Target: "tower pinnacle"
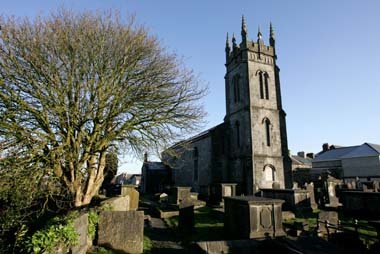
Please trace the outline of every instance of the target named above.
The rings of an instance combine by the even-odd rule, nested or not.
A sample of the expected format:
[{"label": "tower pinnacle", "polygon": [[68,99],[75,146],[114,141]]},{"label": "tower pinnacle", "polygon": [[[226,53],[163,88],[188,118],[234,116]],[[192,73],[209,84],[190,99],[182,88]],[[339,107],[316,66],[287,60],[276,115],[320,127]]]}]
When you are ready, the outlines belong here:
[{"label": "tower pinnacle", "polygon": [[272,22],[270,22],[270,38],[275,39],[274,28],[273,30]]},{"label": "tower pinnacle", "polygon": [[276,60],[277,58],[275,48],[275,35],[273,27],[271,21],[270,23],[270,30],[269,45],[273,47],[274,52],[274,56]]},{"label": "tower pinnacle", "polygon": [[227,48],[229,52],[230,49],[229,38],[229,36],[228,31],[227,33],[226,40],[226,46],[225,47],[227,52]]},{"label": "tower pinnacle", "polygon": [[260,28],[260,26],[258,26],[258,32],[257,37],[258,41],[261,41],[262,39],[262,34]]},{"label": "tower pinnacle", "polygon": [[246,41],[247,37],[247,29],[245,21],[244,15],[242,15],[242,23],[241,30],[242,40],[245,41]]},{"label": "tower pinnacle", "polygon": [[232,39],[232,43],[233,49],[237,48],[236,39],[234,33],[233,34]]},{"label": "tower pinnacle", "polygon": [[231,50],[229,42],[229,36],[227,32],[226,41],[225,51],[226,55],[226,62],[228,62],[228,60]]}]

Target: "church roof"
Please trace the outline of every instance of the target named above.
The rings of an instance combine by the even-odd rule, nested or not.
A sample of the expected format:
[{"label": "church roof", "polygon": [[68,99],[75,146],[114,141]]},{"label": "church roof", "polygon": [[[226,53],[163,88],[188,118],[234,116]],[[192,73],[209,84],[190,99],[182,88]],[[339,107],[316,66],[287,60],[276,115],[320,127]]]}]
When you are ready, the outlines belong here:
[{"label": "church roof", "polygon": [[187,139],[180,141],[169,148],[171,148],[172,149],[183,144],[187,143],[191,143],[199,140],[209,136],[213,130],[214,130],[224,125],[224,123],[220,123],[222,124],[217,125],[198,134]]},{"label": "church roof", "polygon": [[151,162],[147,161],[149,162],[144,162],[144,166],[146,166],[148,170],[166,170],[166,167],[164,163],[162,162]]}]

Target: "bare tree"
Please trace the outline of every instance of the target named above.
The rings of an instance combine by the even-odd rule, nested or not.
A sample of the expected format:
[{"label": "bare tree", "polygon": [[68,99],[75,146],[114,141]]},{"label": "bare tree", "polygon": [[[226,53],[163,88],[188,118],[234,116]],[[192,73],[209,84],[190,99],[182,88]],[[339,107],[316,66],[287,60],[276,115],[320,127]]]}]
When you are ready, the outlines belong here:
[{"label": "bare tree", "polygon": [[192,72],[185,68],[177,56],[165,50],[154,36],[149,35],[146,29],[135,24],[132,18],[124,23],[119,16],[112,13],[101,14],[85,13],[77,14],[63,10],[44,18],[40,17],[33,20],[1,17],[0,46],[0,158],[6,159],[29,160],[34,157],[35,167],[39,167],[45,174],[60,180],[62,185],[69,190],[77,207],[88,204],[97,192],[103,181],[107,151],[113,146],[118,146],[122,144],[136,152],[149,148],[163,145],[181,135],[195,130],[204,115],[203,108],[199,101],[205,95],[205,89]]}]

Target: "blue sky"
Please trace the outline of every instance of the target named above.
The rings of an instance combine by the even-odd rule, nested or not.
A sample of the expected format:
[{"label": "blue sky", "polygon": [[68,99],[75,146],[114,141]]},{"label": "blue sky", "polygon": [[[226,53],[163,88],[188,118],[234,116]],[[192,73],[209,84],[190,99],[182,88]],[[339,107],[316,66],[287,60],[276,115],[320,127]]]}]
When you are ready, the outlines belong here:
[{"label": "blue sky", "polygon": [[[276,1],[236,0],[232,1],[216,0],[193,0],[189,1],[169,0],[134,0],[48,1],[28,1],[14,0],[1,2],[1,14],[33,17],[39,14],[44,15],[62,6],[78,11],[85,10],[113,9],[119,11],[121,15],[135,14],[137,22],[148,27],[151,33],[157,35],[165,46],[183,58],[187,66],[193,69],[209,86],[209,95],[203,100],[208,115],[205,129],[222,122],[225,114],[224,85],[224,50],[226,33],[235,34],[240,43],[241,14],[245,15],[249,37],[255,40],[258,26],[260,26],[267,44],[268,38],[269,22],[272,21],[276,32],[276,42],[284,108],[287,113],[287,122],[289,149],[294,153],[298,151],[319,152],[323,142],[341,145],[350,145],[361,144],[365,142],[380,143],[380,119],[379,115],[380,81],[380,52],[379,47],[380,1],[372,0],[355,0],[316,1],[300,0]],[[142,164],[127,157],[122,160],[121,169],[130,172],[138,172]]]}]

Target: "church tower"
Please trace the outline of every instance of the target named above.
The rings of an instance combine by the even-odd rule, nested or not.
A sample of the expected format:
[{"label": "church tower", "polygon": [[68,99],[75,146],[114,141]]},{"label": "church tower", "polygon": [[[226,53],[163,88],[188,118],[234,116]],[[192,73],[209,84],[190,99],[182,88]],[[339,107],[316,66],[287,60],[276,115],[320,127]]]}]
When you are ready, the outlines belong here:
[{"label": "church tower", "polygon": [[224,120],[228,135],[228,152],[229,156],[228,177],[230,182],[237,182],[241,193],[251,194],[260,188],[271,188],[275,187],[292,188],[291,162],[288,151],[285,116],[286,115],[282,107],[281,93],[279,75],[279,69],[276,64],[275,36],[272,24],[270,24],[270,32],[269,45],[265,45],[259,27],[256,41],[248,40],[248,30],[243,16],[241,30],[241,43],[237,44],[235,35],[232,35],[232,45],[227,34],[225,51],[226,57],[225,91],[226,95],[226,115]]}]

